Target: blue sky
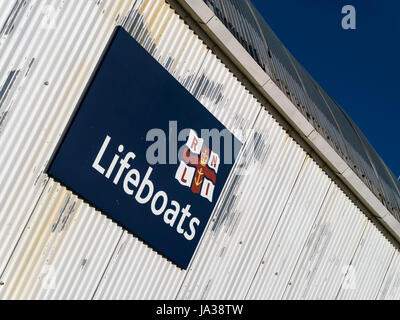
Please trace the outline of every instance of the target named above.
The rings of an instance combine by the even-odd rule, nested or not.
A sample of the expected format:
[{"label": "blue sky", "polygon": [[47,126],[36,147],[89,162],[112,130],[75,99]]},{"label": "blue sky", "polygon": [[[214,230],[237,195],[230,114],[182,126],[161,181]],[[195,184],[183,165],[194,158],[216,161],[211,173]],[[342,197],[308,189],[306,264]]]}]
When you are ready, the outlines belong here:
[{"label": "blue sky", "polygon": [[[325,90],[333,97],[358,125],[374,147],[396,176],[400,176],[400,136],[399,132],[400,120],[400,18],[400,1],[396,0],[280,0],[251,0],[264,18],[287,48]],[[341,10],[344,5],[353,5],[356,9],[356,30],[343,30],[341,26],[342,15]]]}]

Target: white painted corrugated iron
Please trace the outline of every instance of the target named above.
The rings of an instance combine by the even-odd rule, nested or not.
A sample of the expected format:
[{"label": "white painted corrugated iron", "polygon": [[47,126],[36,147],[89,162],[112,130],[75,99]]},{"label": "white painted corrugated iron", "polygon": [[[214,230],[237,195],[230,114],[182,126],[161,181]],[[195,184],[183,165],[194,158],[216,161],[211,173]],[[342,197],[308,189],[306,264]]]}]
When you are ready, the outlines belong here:
[{"label": "white painted corrugated iron", "polygon": [[184,278],[185,272],[173,264],[167,261],[149,247],[130,234],[125,231],[124,232],[105,271],[103,278],[93,296],[94,299],[174,299]]},{"label": "white painted corrugated iron", "polygon": [[396,250],[376,228],[372,223],[368,223],[351,262],[346,273],[346,277],[341,287],[337,297],[339,299],[376,299]]},{"label": "white painted corrugated iron", "polygon": [[[164,0],[88,1],[0,1],[0,26],[5,25],[0,34],[0,155],[0,278],[0,299],[147,299],[274,298],[278,299],[305,298],[331,299],[340,298],[398,298],[398,251],[348,198],[301,147],[280,125]],[[43,171],[116,24],[120,24],[217,118],[240,138],[244,145],[234,169],[226,184],[190,266],[186,271],[179,268],[46,175]],[[351,282],[349,270],[354,271],[360,281]],[[54,13],[49,21],[42,23],[49,9]]]},{"label": "white painted corrugated iron", "polygon": [[220,297],[235,299],[244,298],[248,290],[260,264],[266,247],[270,239],[305,160],[306,155],[292,139],[288,136],[271,116],[263,111],[254,127],[253,138],[246,144],[235,170],[227,184],[225,193],[217,206],[211,222],[204,236],[203,242],[198,250],[192,265],[188,273],[179,295],[179,299],[214,299]]},{"label": "white painted corrugated iron", "polygon": [[97,286],[118,242],[122,235],[123,230],[105,216],[97,212],[57,183],[50,179],[29,221],[3,276],[6,282],[2,292],[2,298],[9,299],[21,298],[25,299],[38,298],[76,299],[87,298],[92,294]]},{"label": "white painted corrugated iron", "polygon": [[389,268],[386,275],[385,274],[385,279],[381,287],[378,297],[378,299],[383,300],[400,300],[400,272],[399,274],[400,266],[400,254],[397,250],[394,255]]},{"label": "white painted corrugated iron", "polygon": [[[20,72],[14,86],[3,102],[0,111],[3,115],[0,136],[0,161],[2,169],[0,173],[0,218],[2,222],[0,226],[0,272],[2,272],[44,188],[46,178],[42,173],[49,158],[87,82],[116,23],[115,18],[129,10],[129,3],[125,2],[66,1],[62,3],[62,8],[55,26],[39,28],[44,9],[49,2],[41,1],[30,2],[24,1],[29,18],[19,20],[20,24],[15,25],[0,49],[0,74],[7,74],[13,70],[23,70],[35,59],[28,72]],[[60,2],[51,2],[55,6]]]},{"label": "white painted corrugated iron", "polygon": [[[344,111],[298,62],[290,53],[276,36],[270,27],[253,5],[250,0],[204,0],[200,1],[178,0],[183,5],[200,14],[204,18],[201,22],[209,27],[209,33],[222,34],[221,25],[231,34],[231,39],[224,38],[222,42],[229,44],[233,37],[246,50],[250,57],[259,67],[285,94],[290,99],[294,106],[314,128],[342,159],[375,195],[395,218],[400,221],[400,184],[395,180],[392,172],[386,168],[381,158],[357,126]],[[214,17],[218,17],[222,24],[217,27],[213,22]],[[235,50],[231,44],[231,54]]]},{"label": "white painted corrugated iron", "polygon": [[[76,102],[96,62],[110,32],[103,34],[103,40],[99,47],[99,41],[93,38],[96,32],[105,32],[107,21],[100,20],[102,7],[98,8],[100,16],[92,17],[92,26],[88,16],[96,7],[96,3],[80,2],[77,6],[69,2],[64,4],[66,13],[59,22],[60,27],[48,30],[38,28],[34,21],[40,22],[44,2],[39,1],[30,8],[30,20],[26,20],[24,24],[14,26],[13,31],[1,48],[0,69],[2,74],[23,68],[31,59],[36,58],[28,74],[24,72],[19,73],[19,83],[13,95],[8,94],[1,107],[1,112],[7,111],[7,117],[2,122],[0,142],[0,162],[2,166],[0,177],[1,192],[0,197],[1,206],[0,216],[3,222],[0,227],[2,241],[0,246],[0,270],[2,270],[34,207],[39,195],[43,192],[45,178],[41,173],[65,125],[72,110],[71,105]],[[81,21],[71,22],[71,17],[82,15]],[[114,19],[109,17],[108,30],[114,23]],[[86,36],[91,36],[94,41],[88,45]],[[31,6],[29,2],[24,6]],[[68,41],[59,41],[64,38]]]},{"label": "white painted corrugated iron", "polygon": [[298,175],[296,182],[290,195],[285,204],[284,210],[280,214],[279,220],[275,227],[272,235],[265,247],[265,251],[246,298],[251,299],[264,298],[273,299],[281,299],[287,286],[291,286],[290,278],[298,260],[302,250],[305,247],[307,238],[311,230],[312,226],[320,211],[328,192],[331,181],[311,159],[307,157]]},{"label": "white painted corrugated iron", "polygon": [[[220,119],[231,131],[235,128],[244,129],[250,128],[261,108],[233,76],[193,33],[163,1],[148,1],[146,2],[135,2],[129,13],[125,11],[126,18],[124,22],[127,28],[146,49],[154,54],[157,60],[161,63],[197,97],[218,116],[218,108],[222,110],[224,119]],[[84,291],[79,291],[80,287],[70,289],[76,294],[70,295],[66,294],[64,290],[71,279],[58,275],[58,270],[69,270],[62,264],[71,262],[62,255],[70,253],[66,250],[60,252],[61,256],[59,260],[52,262],[51,268],[52,278],[61,279],[65,286],[50,289],[45,285],[43,290],[37,289],[43,278],[43,272],[49,269],[46,254],[42,254],[37,258],[36,266],[42,276],[29,278],[26,290],[19,291],[13,285],[19,285],[18,278],[14,278],[6,272],[2,276],[6,284],[3,289],[4,297],[17,298],[33,297],[44,298],[91,298],[95,292],[96,286],[83,285]],[[148,247],[128,234],[130,242],[134,241],[145,249],[141,260],[152,259],[158,262],[151,268],[143,269],[136,277],[132,277],[131,283],[151,284],[144,277],[143,272],[149,275],[156,275],[159,269],[171,268],[167,278],[168,292],[164,294],[160,290],[160,298],[171,298],[171,273],[176,272],[178,280],[182,271],[158,255]],[[43,213],[48,224],[40,226],[50,232],[54,223],[54,217],[58,215],[57,208]],[[133,287],[128,287],[125,297],[145,297],[145,292],[149,290],[150,286],[137,290]],[[102,225],[111,223],[107,218],[101,225],[87,226],[86,232],[89,237],[97,235]],[[14,260],[17,265],[21,257],[14,251],[13,258],[8,263],[8,270],[13,270],[12,274],[15,274]],[[105,270],[107,264],[95,258],[93,263],[100,264],[104,269],[97,274],[101,277],[105,271],[104,283],[106,283],[109,269]],[[204,61],[214,66],[211,71],[198,70]],[[147,29],[147,24],[160,25],[164,20],[169,22],[156,30]],[[35,235],[26,231],[21,239],[31,242]],[[66,241],[75,246],[75,242],[86,241],[82,239],[71,238],[66,234]],[[230,101],[232,97],[227,91],[225,83],[231,84],[228,90],[235,90],[236,100]],[[249,111],[244,110],[240,105],[247,100],[252,101]],[[222,109],[233,106],[236,111],[227,116],[227,112]],[[162,286],[155,277],[152,288],[161,288]],[[85,83],[81,82],[82,86],[74,93],[77,100]],[[96,212],[84,203],[82,211]],[[85,284],[90,278],[80,277],[79,284]],[[124,241],[112,242],[115,248],[123,245]],[[113,249],[109,254],[114,253],[111,259],[116,259],[118,251]],[[65,122],[58,127],[58,135],[61,135]],[[69,101],[69,113],[73,110],[74,104]],[[109,36],[108,32],[102,41],[103,47]],[[89,264],[90,258],[74,259],[79,265],[79,260],[85,259]],[[31,287],[38,291],[24,292]],[[27,249],[22,245],[22,257]],[[92,70],[95,65],[97,56],[92,62]],[[118,228],[115,224],[111,233],[119,233],[113,229]],[[48,179],[42,175],[43,185]],[[150,298],[157,296],[152,290]],[[103,286],[97,291],[100,297]],[[65,197],[56,192],[55,197]],[[91,72],[86,72],[86,81]],[[114,23],[108,29],[112,32]],[[18,240],[19,232],[13,240]],[[122,230],[118,229],[121,234],[117,237],[122,237]],[[224,84],[219,81],[223,76]],[[25,226],[25,221],[18,226]],[[42,109],[43,116],[47,112]],[[134,26],[131,21],[137,21]],[[158,46],[154,45],[156,38]],[[218,98],[219,104],[214,104]],[[47,158],[52,153],[50,149]],[[171,39],[171,34],[176,36]],[[188,47],[188,42],[193,44]],[[32,215],[37,215],[35,210]],[[125,277],[122,281],[126,284]],[[67,273],[72,275],[71,270]],[[33,204],[37,201],[35,197]]]}]

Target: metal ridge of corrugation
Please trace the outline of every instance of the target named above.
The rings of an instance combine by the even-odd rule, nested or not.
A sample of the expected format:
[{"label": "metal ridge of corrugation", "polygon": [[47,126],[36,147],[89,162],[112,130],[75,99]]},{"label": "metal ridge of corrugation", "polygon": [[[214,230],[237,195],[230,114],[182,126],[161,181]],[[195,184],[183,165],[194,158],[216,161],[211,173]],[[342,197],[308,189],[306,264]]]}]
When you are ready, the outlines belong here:
[{"label": "metal ridge of corrugation", "polygon": [[282,210],[306,158],[305,154],[299,147],[282,129],[272,117],[263,112],[254,127],[254,131],[259,135],[259,139],[255,139],[254,144],[247,144],[242,153],[244,155],[254,149],[254,158],[249,159],[245,157],[238,160],[238,167],[244,168],[235,172],[228,183],[225,198],[216,209],[201,246],[191,267],[187,274],[185,282],[179,294],[178,299],[214,299],[222,296],[229,299],[235,299],[244,298],[260,263],[266,246],[280,217]]},{"label": "metal ridge of corrugation", "polygon": [[[300,267],[293,271],[289,281],[291,285],[286,287],[283,297],[286,299],[326,299],[336,295],[341,285],[345,279],[345,274],[360,240],[368,221],[364,214],[347,198],[342,196],[342,192],[336,185],[332,184],[325,201],[321,208],[319,216],[314,223],[305,245],[296,263]],[[320,283],[325,283],[325,286],[321,286]]]},{"label": "metal ridge of corrugation", "polygon": [[[0,104],[0,223],[0,299],[203,299],[220,298],[245,299],[312,297],[327,299],[359,297],[386,299],[399,296],[398,251],[317,164],[263,107],[256,99],[164,0],[100,1],[18,1],[0,3],[0,48],[0,80],[2,84]],[[220,197],[188,270],[182,270],[45,174],[43,170],[115,26],[120,24],[221,122],[230,130],[237,133],[244,146]],[[48,10],[56,11],[56,20],[41,26],[43,15]]]},{"label": "metal ridge of corrugation", "polygon": [[297,61],[283,45],[253,5],[250,0],[203,0],[246,50],[282,90],[305,117],[333,148],[394,216],[400,222],[400,183],[355,124],[343,110],[307,72]]}]

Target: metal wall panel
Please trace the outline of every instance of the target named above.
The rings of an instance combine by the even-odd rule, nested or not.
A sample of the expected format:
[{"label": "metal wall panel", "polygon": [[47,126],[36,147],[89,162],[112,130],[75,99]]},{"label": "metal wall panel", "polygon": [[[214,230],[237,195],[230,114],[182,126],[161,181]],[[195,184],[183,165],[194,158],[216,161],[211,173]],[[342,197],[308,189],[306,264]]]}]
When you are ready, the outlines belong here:
[{"label": "metal wall panel", "polygon": [[243,86],[213,53],[209,51],[202,64],[198,76],[198,80],[193,92],[194,96],[202,103],[231,131],[236,135],[238,139],[244,142],[251,133],[250,131],[258,114],[262,109],[261,105]]},{"label": "metal wall panel", "polygon": [[[10,1],[0,0],[0,111],[0,298],[60,299],[157,298],[244,298],[251,285],[249,296],[264,296],[275,285],[274,296],[288,298],[302,296],[331,297],[344,277],[330,259],[343,250],[342,263],[346,264],[355,250],[356,255],[352,263],[370,263],[371,254],[382,258],[375,269],[357,268],[363,278],[373,279],[369,296],[385,293],[384,288],[396,288],[398,259],[394,258],[386,277],[384,276],[395,250],[370,222],[364,236],[371,250],[367,250],[362,240],[358,249],[354,247],[365,225],[365,217],[330,180],[318,166],[263,108],[225,66],[163,0],[75,1],[28,0]],[[226,185],[188,271],[183,271],[45,175],[43,171],[53,151],[113,29],[116,24],[121,24],[177,79],[211,112],[245,144],[235,168]],[[283,280],[263,282],[264,274],[280,265],[286,257],[290,263],[278,269],[284,275]],[[326,240],[320,249],[321,239],[329,228],[333,240]],[[326,281],[326,269],[335,274]],[[362,296],[363,291],[357,288],[353,295]],[[317,214],[328,191],[328,195],[317,219]],[[321,250],[321,258],[314,257],[315,250]],[[315,276],[307,276],[309,269],[315,270]],[[287,289],[287,281],[292,281],[294,285]],[[341,293],[340,297],[351,297]]]},{"label": "metal wall panel", "polygon": [[284,207],[302,167],[306,157],[304,151],[294,142],[268,113],[263,111],[254,127],[253,135],[246,144],[236,168],[217,207],[214,215],[178,295],[178,299],[209,299],[220,298],[237,299],[244,298],[264,253],[266,247],[282,214]]},{"label": "metal wall panel", "polygon": [[122,234],[123,230],[105,216],[91,208],[66,189],[50,179],[40,199],[12,257],[2,278],[5,284],[0,290],[0,299],[47,299],[51,298],[64,299],[82,299],[89,298],[97,286],[116,245]]},{"label": "metal wall panel", "polygon": [[14,26],[12,33],[8,35],[7,42],[2,45],[0,60],[0,74],[7,74],[13,70],[20,70],[18,76],[8,94],[7,99],[2,101],[1,112],[6,111],[8,115],[3,119],[0,134],[0,162],[2,170],[0,172],[0,252],[0,272],[1,274],[43,189],[45,177],[42,173],[48,160],[89,77],[113,29],[117,15],[128,10],[129,2],[68,1],[61,3],[57,1],[52,3],[62,5],[61,12],[55,26],[40,27],[45,5],[51,2],[38,1],[27,3],[30,9],[28,18],[20,20],[20,24]]},{"label": "metal wall panel", "polygon": [[274,228],[273,234],[266,247],[262,258],[259,262],[258,268],[245,299],[281,299],[286,287],[291,285],[290,278],[305,244],[314,222],[321,209],[321,207],[328,192],[328,188],[332,183],[328,176],[324,174],[315,162],[307,156],[288,200],[277,224]]},{"label": "metal wall panel", "polygon": [[3,0],[1,1],[0,2],[0,46],[1,48],[1,44],[4,40],[4,35],[10,30],[12,23],[13,18],[17,12],[18,9],[20,4],[16,0],[12,1]]},{"label": "metal wall panel", "polygon": [[226,26],[226,27],[261,67],[281,89],[305,117],[333,148],[338,154],[371,190],[393,215],[400,222],[400,183],[395,179],[391,179],[392,173],[382,166],[383,161],[355,124],[343,118],[349,118],[344,111],[324,90],[311,76],[290,53],[281,42],[267,23],[249,0],[202,0]]},{"label": "metal wall panel", "polygon": [[372,222],[368,222],[355,254],[346,271],[346,275],[336,299],[354,300],[353,299],[361,300],[370,299],[376,299],[385,276],[396,250],[379,230],[374,226]]},{"label": "metal wall panel", "polygon": [[338,291],[343,282],[349,265],[359,243],[368,221],[367,217],[351,202],[337,186],[333,184],[324,202],[319,215],[313,226],[292,274],[289,281],[290,285],[287,285],[283,297],[285,299],[335,299]]},{"label": "metal wall panel", "polygon": [[[140,10],[144,24],[162,25],[164,20],[170,22],[158,28],[158,32],[148,32],[144,37],[138,36],[140,31],[138,22],[134,25],[133,21],[140,19],[137,14],[131,14],[126,23],[126,27],[147,50],[201,102],[230,130],[239,133],[238,138],[244,140],[248,135],[257,115],[261,109],[261,105],[248,92],[233,75],[201,41],[176,14],[171,15],[171,9],[161,1],[153,1],[143,5]],[[117,298],[130,298],[143,299],[147,297],[171,299],[175,297],[183,279],[183,272],[170,263],[155,263],[160,257],[152,253],[151,258],[147,258],[149,249],[130,235],[124,235],[124,240],[119,243],[111,262],[95,296],[96,299]],[[140,248],[140,255],[137,256],[136,250],[131,252],[127,248],[135,249]],[[156,46],[153,46],[154,41],[150,41],[146,38],[157,39]],[[149,265],[155,264],[151,268],[152,272],[149,272]],[[120,255],[120,248],[125,248]],[[126,281],[127,276],[131,281]]]},{"label": "metal wall panel", "polygon": [[169,6],[164,1],[153,0],[143,2],[138,8],[131,11],[129,16],[123,25],[147,51],[161,64],[218,119],[230,130],[238,134],[239,140],[244,141],[262,106],[249,93],[227,68]]},{"label": "metal wall panel", "polygon": [[379,292],[378,299],[383,300],[400,300],[400,271],[399,273],[400,267],[400,252],[395,252],[391,263]]},{"label": "metal wall panel", "polygon": [[[5,158],[6,153],[2,153],[4,163],[11,167],[20,162],[21,170],[2,171],[4,188],[10,192],[2,194],[6,202],[1,213],[8,223],[8,228],[4,228],[2,268],[8,267],[1,277],[5,285],[0,290],[1,296],[17,298],[31,297],[40,298],[44,297],[59,298],[65,297],[91,298],[97,286],[88,283],[92,278],[80,278],[80,287],[73,287],[79,270],[72,269],[81,259],[82,254],[79,250],[73,256],[57,247],[60,258],[52,263],[51,268],[64,270],[75,277],[63,277],[63,288],[71,287],[71,297],[59,288],[49,291],[48,286],[42,289],[40,273],[47,258],[46,253],[38,253],[36,260],[29,261],[36,273],[27,275],[28,279],[21,288],[12,274],[24,263],[26,247],[20,245],[9,262],[10,256],[40,195],[47,180],[46,176],[41,173],[87,80],[116,22],[122,22],[141,44],[182,83],[231,130],[250,128],[261,107],[228,70],[163,1],[140,1],[122,2],[113,7],[114,2],[92,2],[80,1],[78,6],[62,6],[60,16],[64,19],[57,22],[53,29],[46,30],[44,35],[36,35],[43,45],[48,35],[47,46],[36,48],[34,64],[23,88],[24,96],[13,95],[20,107],[7,125],[0,142],[10,149],[9,157]],[[170,269],[170,273],[161,273],[169,291],[159,291],[159,297],[168,298],[177,294],[170,285],[172,272],[177,277],[174,283],[178,284],[182,271],[140,242],[133,253],[135,259],[154,262],[151,268],[140,269],[141,273],[135,275],[135,270],[129,271],[134,275],[132,283],[140,280],[144,291],[133,291],[128,287],[125,297],[145,297],[150,288],[162,288],[162,283],[149,282],[145,275],[158,274],[158,270]],[[133,236],[125,233],[119,242],[111,241],[110,252],[102,252],[100,257],[90,256],[100,268],[95,278],[99,281],[109,261],[101,257],[113,254],[112,262],[116,260],[123,246],[139,242]],[[42,206],[33,210],[32,219],[42,215],[46,217],[32,229],[27,227],[20,241],[31,241],[37,237],[36,229],[39,225],[49,232],[53,227],[52,217],[55,211],[44,210]],[[119,275],[121,270],[107,269],[102,285],[97,292],[101,298],[105,285],[111,293],[122,283],[107,281],[108,274]],[[34,154],[28,154],[36,164],[32,173],[32,184],[23,173],[33,167],[31,162],[21,162],[21,151],[27,152],[37,150]],[[77,248],[82,248],[87,239],[66,235],[65,242],[74,243]],[[101,225],[87,226],[87,234],[91,237],[99,233]],[[32,3],[32,9],[39,17],[42,13],[42,2]],[[20,116],[32,122],[31,128],[24,130]],[[82,212],[93,210],[83,203],[76,216],[80,219]],[[115,226],[105,230],[107,239],[109,233],[123,232]],[[14,145],[7,139],[12,139],[24,149],[17,153]],[[200,69],[204,61],[213,67],[212,71]],[[62,201],[64,193],[55,193],[56,202]],[[30,25],[18,26],[35,35]],[[39,102],[30,98],[34,93],[41,97]],[[39,81],[39,87],[29,92],[25,88],[35,87]],[[20,126],[18,135],[12,119]],[[52,237],[42,239],[45,247]],[[44,73],[33,72],[38,68],[46,69]],[[33,139],[35,130],[42,139]],[[232,102],[231,90],[238,94]],[[59,266],[66,258],[70,264]],[[33,114],[40,119],[39,124],[36,118],[30,119]],[[118,263],[110,263],[109,267],[118,266]],[[47,89],[54,84],[54,91]],[[108,25],[105,20],[101,16],[108,17]],[[48,83],[38,80],[39,76]],[[245,102],[250,108],[243,108]],[[151,289],[151,296],[157,296]],[[103,224],[110,223],[107,218]],[[229,115],[225,110],[230,107]],[[28,52],[21,50],[21,55]],[[98,9],[100,17],[95,14]],[[18,44],[14,44],[18,52]],[[8,48],[13,45],[8,42]],[[124,294],[122,289],[118,294]]]}]

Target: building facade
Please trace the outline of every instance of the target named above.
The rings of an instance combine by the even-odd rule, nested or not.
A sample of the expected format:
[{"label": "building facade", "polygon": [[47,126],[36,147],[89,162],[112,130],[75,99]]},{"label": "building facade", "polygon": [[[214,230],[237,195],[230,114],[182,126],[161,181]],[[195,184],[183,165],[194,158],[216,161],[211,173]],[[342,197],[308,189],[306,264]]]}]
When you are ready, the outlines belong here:
[{"label": "building facade", "polygon": [[[400,299],[399,216],[399,183],[356,126],[286,50],[248,1],[85,0],[57,1],[2,0],[0,7],[0,299]],[[231,132],[244,132],[240,138],[243,146],[187,270],[181,269],[46,174],[47,165],[116,25],[121,26]]]}]

